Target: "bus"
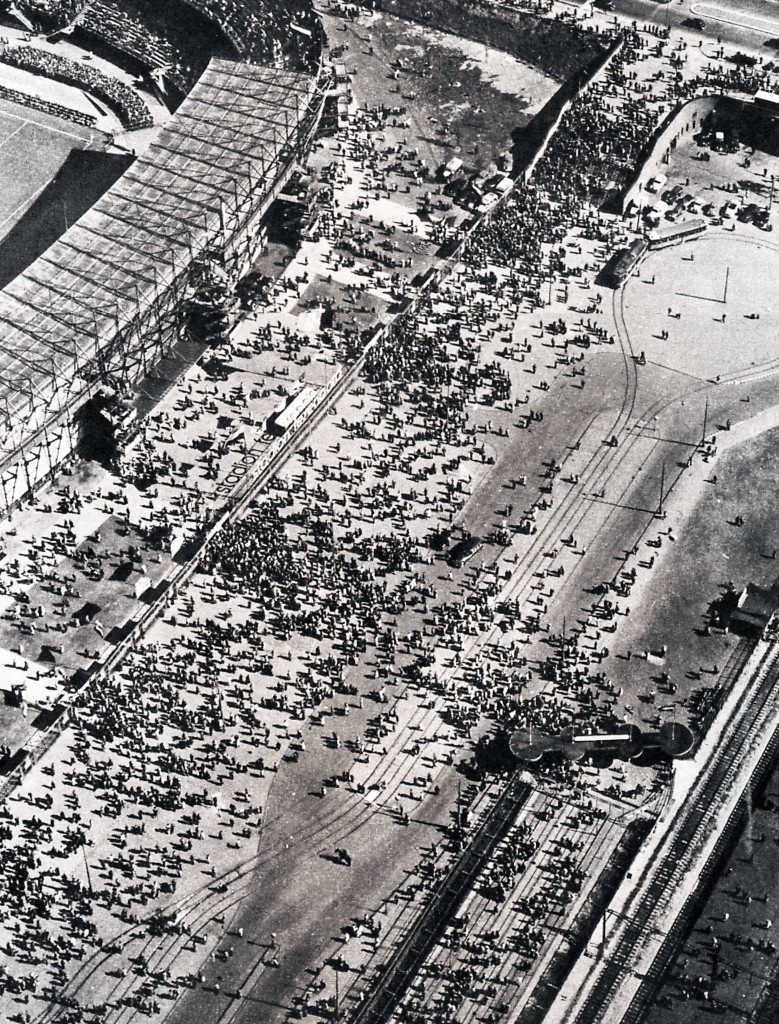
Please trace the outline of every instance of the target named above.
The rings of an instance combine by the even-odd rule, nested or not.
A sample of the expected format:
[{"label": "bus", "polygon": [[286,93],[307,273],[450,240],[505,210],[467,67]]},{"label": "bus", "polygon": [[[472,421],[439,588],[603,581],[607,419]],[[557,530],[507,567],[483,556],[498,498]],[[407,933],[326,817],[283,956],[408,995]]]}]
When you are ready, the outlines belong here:
[{"label": "bus", "polygon": [[461,568],[466,564],[479,552],[483,549],[484,544],[478,537],[468,536],[460,540],[449,552],[447,556],[447,561],[452,567]]},{"label": "bus", "polygon": [[706,230],[706,221],[701,218],[694,218],[666,225],[652,232],[649,237],[649,246],[652,250],[679,243],[685,240],[696,236]]}]

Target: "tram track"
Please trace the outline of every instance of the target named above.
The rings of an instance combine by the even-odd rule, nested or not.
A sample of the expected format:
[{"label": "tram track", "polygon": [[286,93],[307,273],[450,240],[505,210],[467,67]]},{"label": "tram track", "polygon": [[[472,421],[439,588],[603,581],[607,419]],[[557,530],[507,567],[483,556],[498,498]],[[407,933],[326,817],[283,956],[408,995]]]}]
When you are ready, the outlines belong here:
[{"label": "tram track", "polygon": [[[585,491],[604,479],[607,483],[618,470],[641,435],[636,430],[628,448],[621,450],[614,466],[608,464],[615,451],[611,448],[599,453],[588,465],[588,474],[569,501],[563,501],[556,516],[536,535],[530,549],[523,557],[526,567],[517,589],[511,588],[511,594],[525,590],[540,562],[542,550],[554,533],[566,532],[569,523],[579,524],[586,515],[588,504]],[[340,400],[357,380],[367,349],[307,421],[297,428],[283,448],[256,479],[246,479],[239,487],[224,521],[217,521],[202,546],[230,519],[243,513],[262,488],[306,437],[322,422],[331,407]],[[620,343],[626,374],[626,384],[620,408],[611,431],[619,436],[624,435],[635,407],[637,393],[637,373],[633,351],[624,321],[624,296],[620,291]],[[359,828],[363,818],[375,812],[375,804],[365,810],[364,800],[354,799],[353,805],[317,827],[323,837],[348,834],[334,830],[338,824]],[[185,584],[198,567],[199,555],[170,580],[167,592],[159,598],[157,608],[152,604],[137,625],[142,630],[153,622],[163,609],[170,589]],[[187,899],[197,904],[203,920],[209,923],[225,908],[218,905],[210,915],[202,907],[202,893],[215,885],[213,881]],[[262,858],[252,858],[242,865],[242,878],[251,874],[259,867],[278,853],[279,847],[264,851]],[[465,654],[464,661],[469,660],[496,635],[492,630],[488,638],[480,637],[472,649]],[[121,662],[127,651],[116,649],[111,663],[106,663],[105,670],[109,671]],[[732,383],[740,383],[766,369],[757,368]],[[702,391],[715,384],[707,382],[691,391]],[[650,422],[651,417],[649,411],[641,418],[644,424]],[[239,905],[240,896],[229,902],[229,906]],[[354,809],[363,811],[355,817],[348,817]],[[718,383],[730,383],[726,377]],[[77,991],[87,983],[86,977]],[[774,361],[769,368],[779,367]],[[130,635],[137,640],[136,630]],[[437,718],[437,708],[431,717]],[[379,759],[376,770],[382,766]],[[670,405],[670,401],[659,408]]]},{"label": "tram track", "polygon": [[[744,752],[753,749],[761,730],[770,725],[772,730],[755,770],[769,759],[768,753],[779,737],[779,726],[773,701],[779,681],[779,650],[774,646],[766,652],[754,670],[749,697],[733,709],[721,739],[718,756],[703,772],[690,797],[678,811],[668,839],[655,852],[642,880],[642,888],[632,895],[606,940],[599,970],[591,988],[579,1005],[559,1018],[571,1024],[594,1024],[601,1021],[638,1021],[641,1013],[632,1013],[630,1007],[640,1003],[642,979],[637,993],[623,1011],[616,1009],[608,1016],[620,990],[635,970],[650,933],[673,939],[672,928],[663,933],[660,917],[683,887],[684,879],[693,869],[703,872],[705,865],[697,864],[708,837],[722,825],[721,835],[730,824],[730,816],[723,824],[719,820],[725,802],[721,794],[743,789],[739,776],[744,764]],[[684,910],[680,905],[675,914],[676,921]]]},{"label": "tram track", "polygon": [[[636,381],[635,362],[631,343],[624,326],[624,311],[621,317],[624,333],[621,337],[623,357],[626,369],[627,383],[618,415],[614,422],[614,429],[626,428],[635,405],[636,397]],[[628,449],[623,448],[615,466],[604,466],[613,450],[608,448],[605,452],[598,453],[593,470],[593,474],[604,468],[607,473],[606,482],[615,474],[641,436],[640,430],[635,430]],[[550,525],[544,533],[537,537],[534,547],[535,551],[527,554],[538,554],[538,550],[549,541],[548,533],[554,531],[565,530],[572,520],[564,520],[562,527],[559,521]],[[655,403],[643,416],[638,426],[646,425],[653,417],[684,396],[679,395],[669,401]],[[754,368],[749,374],[734,374],[732,383],[741,383],[756,375],[762,375],[765,370],[764,366]],[[374,812],[374,808],[363,808],[362,813],[357,815],[360,820],[349,820],[352,832],[361,826],[362,822]],[[536,561],[526,572],[524,581],[525,587],[532,578],[532,573],[540,562]],[[576,521],[577,525],[586,516],[587,505],[583,506]],[[467,652],[463,660],[467,661],[477,653],[476,646]],[[480,637],[477,641],[479,649],[491,640]],[[702,391],[713,384],[706,384],[698,388],[689,390]],[[723,378],[719,383],[724,384],[731,383],[730,378]],[[345,825],[344,817],[350,813],[346,810],[339,823]],[[620,310],[625,299],[620,292]],[[599,482],[605,479],[602,475],[595,479]],[[342,830],[339,834],[343,836],[350,833]],[[585,481],[581,491],[589,485]],[[320,419],[325,417],[320,409]],[[251,871],[256,869],[257,865],[247,870]],[[438,707],[432,718],[437,716]],[[359,809],[360,801],[355,801]],[[403,785],[402,779],[397,785]],[[527,561],[527,555],[522,560]],[[329,824],[335,824],[335,820]],[[614,514],[610,512],[609,517]]]},{"label": "tram track", "polygon": [[[503,914],[496,919],[487,898],[473,894],[473,901],[481,899],[482,907],[469,922],[469,933],[478,934],[480,929],[501,932],[504,922],[514,915],[513,903],[527,893],[541,891],[550,881],[544,865],[534,859],[521,877],[521,884],[515,887],[506,902]],[[543,969],[544,964],[533,963],[529,970],[522,970],[519,963],[525,959],[525,953],[514,951],[507,958],[511,964],[509,977],[502,977],[507,965],[503,958],[492,972],[486,974],[485,983],[493,982],[499,989],[511,984],[528,984],[529,977]],[[534,921],[523,916],[522,925],[531,923],[542,928],[550,929],[552,933],[546,945],[542,948],[543,960],[548,961],[557,953],[565,940],[558,930],[568,915],[567,908],[556,910],[550,909],[545,917]],[[596,830],[578,862],[581,869],[588,873],[596,861],[609,832],[616,826],[608,819],[601,819]],[[538,853],[543,855],[545,846],[564,830],[564,825],[558,821],[552,820],[540,831]],[[434,1002],[436,992],[442,990],[443,984],[439,979],[433,979],[438,982],[426,996],[426,1001],[430,1004]],[[453,1020],[468,1020],[466,1008],[456,1012]],[[500,992],[491,998],[493,1004],[503,1001],[504,995]]]},{"label": "tram track", "polygon": [[484,864],[513,824],[520,809],[528,798],[532,788],[521,780],[521,772],[517,771],[512,777],[467,846],[389,960],[376,982],[375,987],[351,1018],[352,1024],[383,1024],[397,1005],[424,960],[468,893]]}]

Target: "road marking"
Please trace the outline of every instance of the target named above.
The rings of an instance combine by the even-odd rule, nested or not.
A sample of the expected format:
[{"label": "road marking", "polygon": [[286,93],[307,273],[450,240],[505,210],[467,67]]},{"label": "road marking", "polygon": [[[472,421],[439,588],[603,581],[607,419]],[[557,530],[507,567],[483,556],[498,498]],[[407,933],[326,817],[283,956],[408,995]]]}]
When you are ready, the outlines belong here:
[{"label": "road marking", "polygon": [[710,18],[718,22],[770,35],[779,33],[779,20],[754,16],[729,7],[723,7],[710,3],[692,4],[690,9],[693,14]]}]

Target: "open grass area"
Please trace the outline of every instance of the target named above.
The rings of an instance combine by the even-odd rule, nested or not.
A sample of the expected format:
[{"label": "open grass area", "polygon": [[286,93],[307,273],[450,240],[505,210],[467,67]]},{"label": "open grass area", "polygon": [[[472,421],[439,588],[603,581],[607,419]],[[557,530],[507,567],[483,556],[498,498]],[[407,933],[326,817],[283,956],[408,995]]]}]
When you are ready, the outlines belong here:
[{"label": "open grass area", "polygon": [[428,134],[440,143],[451,142],[451,148],[477,168],[508,146],[516,129],[524,127],[558,88],[555,80],[539,69],[522,63],[505,52],[460,38],[455,35],[394,18],[385,17],[372,26],[373,40],[379,37],[390,58],[403,67],[399,80],[405,102],[413,94],[413,106],[418,116],[424,111],[428,116]]},{"label": "open grass area", "polygon": [[402,107],[409,126],[403,133],[433,169],[458,155],[470,172],[488,170],[499,154],[510,149],[517,130],[523,128],[558,89],[558,81],[540,69],[523,63],[507,53],[434,28],[381,13],[342,32],[331,22],[331,36],[344,46],[344,60],[353,72],[351,86],[359,103],[369,108],[378,104]]},{"label": "open grass area", "polygon": [[[106,150],[107,140],[104,134],[4,101],[0,101],[0,243],[4,242],[37,200],[42,195],[66,162],[72,151],[90,150],[100,154]],[[48,239],[47,246],[65,229],[66,216],[70,223],[95,201],[100,192],[95,193],[95,182],[90,175],[81,175],[68,196],[72,204],[69,214],[60,201],[49,208],[45,217],[39,221],[35,234]],[[23,252],[17,240],[14,244],[0,246],[0,281],[5,284],[21,269],[34,247]]]},{"label": "open grass area", "polygon": [[706,380],[773,361],[776,357],[775,337],[776,319],[772,313],[773,289],[779,267],[779,250],[773,237],[749,225],[733,232],[715,228],[710,233],[688,245],[652,252],[642,265],[640,277],[631,277],[625,288],[625,316],[634,346],[644,352],[648,361]]}]

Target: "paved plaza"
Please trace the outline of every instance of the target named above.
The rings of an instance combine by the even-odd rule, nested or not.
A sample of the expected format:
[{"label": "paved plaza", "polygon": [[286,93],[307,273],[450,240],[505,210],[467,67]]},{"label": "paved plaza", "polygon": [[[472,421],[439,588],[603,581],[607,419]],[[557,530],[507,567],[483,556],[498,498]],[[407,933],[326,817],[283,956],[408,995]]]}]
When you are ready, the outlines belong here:
[{"label": "paved plaza", "polygon": [[[608,928],[614,965],[640,948],[648,978],[679,913],[668,890],[660,912],[639,887],[666,877],[654,851],[679,850],[678,893],[694,894],[693,866],[715,846],[745,787],[736,741],[722,761],[714,736],[744,741],[744,771],[755,772],[764,748],[745,743],[738,688],[770,746],[771,671],[743,676],[775,642],[737,635],[718,624],[716,603],[747,586],[776,583],[776,244],[744,208],[770,200],[776,158],[746,145],[705,161],[687,138],[671,155],[663,189],[715,195],[701,235],[665,249],[651,248],[621,288],[608,289],[598,276],[609,258],[651,230],[614,207],[657,127],[677,105],[717,90],[743,95],[778,84],[766,66],[717,61],[684,30],[663,38],[657,24],[554,2],[518,4],[601,47],[603,65],[560,112],[537,163],[513,181],[513,146],[562,83],[502,49],[374,10],[332,2],[319,13],[332,50],[335,115],[299,168],[307,196],[298,232],[258,256],[233,325],[213,343],[181,342],[125,401],[130,422],[111,459],[70,458],[4,522],[0,587],[0,826],[4,843],[0,880],[0,1018],[22,1024],[329,1020],[414,1022],[580,1020],[622,1019],[636,976],[612,999],[599,945]],[[739,1009],[738,972],[754,972],[766,993],[775,984],[768,869],[759,865],[737,889],[717,888],[708,921],[685,939],[649,1019],[699,1021],[713,1004]],[[508,734],[622,735],[632,724],[649,733],[674,720],[694,730],[696,760],[672,762],[652,754],[624,762],[605,751],[523,765],[508,752]],[[437,899],[446,909],[403,982],[380,1002],[392,967]],[[614,922],[635,897],[656,944]],[[508,821],[495,814],[512,785],[524,794]],[[769,848],[772,825],[756,824],[752,843]],[[711,961],[714,937],[740,951]],[[560,999],[580,984],[583,1011]],[[722,798],[705,806],[712,778]]]}]

